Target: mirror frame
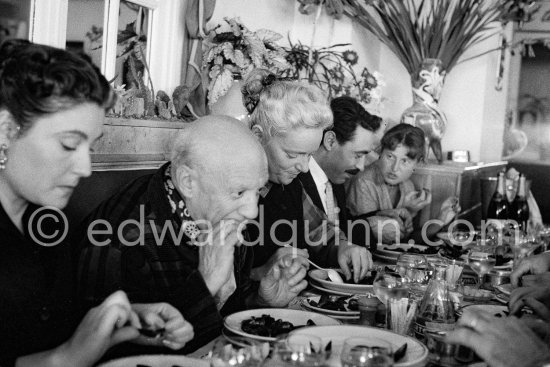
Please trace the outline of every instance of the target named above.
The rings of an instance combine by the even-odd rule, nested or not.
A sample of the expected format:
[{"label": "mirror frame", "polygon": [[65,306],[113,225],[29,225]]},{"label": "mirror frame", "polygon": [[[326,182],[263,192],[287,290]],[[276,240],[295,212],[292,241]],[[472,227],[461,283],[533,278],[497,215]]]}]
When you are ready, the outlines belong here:
[{"label": "mirror frame", "polygon": [[[116,72],[117,42],[119,11],[121,0],[105,0],[104,23],[103,29],[104,29],[102,62],[101,69],[108,80],[112,80],[115,76]],[[124,0],[126,1],[147,8],[148,25],[147,34],[148,43],[152,39],[153,29],[153,13],[159,4],[159,0]],[[150,44],[148,44],[145,57],[148,63],[150,63],[151,57],[151,49]]]}]

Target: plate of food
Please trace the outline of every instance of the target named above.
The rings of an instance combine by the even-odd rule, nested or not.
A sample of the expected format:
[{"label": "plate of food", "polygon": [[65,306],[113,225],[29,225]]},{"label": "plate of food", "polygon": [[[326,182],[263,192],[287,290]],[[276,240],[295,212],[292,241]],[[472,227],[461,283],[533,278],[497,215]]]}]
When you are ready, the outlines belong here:
[{"label": "plate of food", "polygon": [[439,256],[443,258],[454,260],[458,260],[465,261],[467,262],[468,258],[468,254],[469,250],[458,247],[452,247],[454,248],[446,247],[442,247],[438,252]]},{"label": "plate of food", "polygon": [[465,309],[473,310],[477,310],[490,313],[496,317],[504,318],[509,316],[508,307],[503,305],[487,304],[473,304],[471,305],[467,305],[457,309],[456,314],[460,317]]},{"label": "plate of food", "polygon": [[480,289],[475,286],[469,286],[467,285],[463,287],[463,300],[470,302],[483,302],[488,301],[492,299],[494,295],[492,291],[484,289]]},{"label": "plate of food", "polygon": [[333,316],[359,316],[360,313],[358,308],[357,297],[355,296],[345,296],[325,295],[320,296],[311,296],[303,299],[302,304],[304,307],[316,312],[324,313]]},{"label": "plate of food", "polygon": [[[337,283],[330,280],[326,271],[318,269],[308,271],[309,278],[322,287],[331,291],[336,291],[349,294],[353,294],[373,292],[372,284],[374,280],[376,273],[375,271],[369,271],[366,277],[360,280],[359,283],[354,283],[353,280],[347,282],[344,278],[345,283]],[[341,269],[334,269],[337,271],[343,276]]]},{"label": "plate of food", "polygon": [[117,359],[98,365],[98,367],[122,367],[137,366],[160,367],[209,367],[210,365],[208,360],[185,357],[186,356],[166,355],[144,355],[140,356],[136,356]]},{"label": "plate of food", "polygon": [[427,256],[433,256],[437,255],[438,251],[438,247],[427,246],[423,245],[416,244],[402,243],[397,244],[378,244],[375,252],[386,257],[397,259],[402,253],[421,254]]},{"label": "plate of food", "polygon": [[267,308],[265,309],[255,309],[238,312],[227,316],[224,320],[224,325],[226,329],[236,334],[263,341],[275,341],[279,335],[286,334],[298,328],[309,326],[322,326],[337,325],[341,324],[339,321],[328,316],[312,312],[282,308]]},{"label": "plate of food", "polygon": [[428,358],[428,350],[426,346],[414,338],[400,335],[390,331],[372,327],[349,325],[341,325],[337,326],[319,326],[300,329],[293,331],[290,335],[313,335],[322,339],[323,345],[327,345],[331,341],[331,356],[329,361],[327,361],[327,365],[332,366],[340,366],[340,356],[344,341],[351,336],[379,339],[391,344],[394,351],[401,350],[406,343],[405,353],[397,359],[393,366],[398,367],[416,367],[425,366]]},{"label": "plate of food", "polygon": [[441,240],[446,244],[450,246],[464,247],[469,245],[475,241],[476,237],[476,232],[459,231],[451,232],[448,231],[444,232],[436,233],[436,237]]}]

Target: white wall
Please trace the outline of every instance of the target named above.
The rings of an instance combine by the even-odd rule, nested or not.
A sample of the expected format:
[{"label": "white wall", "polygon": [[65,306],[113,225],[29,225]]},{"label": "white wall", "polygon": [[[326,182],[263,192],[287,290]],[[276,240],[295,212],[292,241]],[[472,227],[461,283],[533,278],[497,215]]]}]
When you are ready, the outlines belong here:
[{"label": "white wall", "polygon": [[[502,91],[495,91],[497,59],[497,52],[457,65],[447,77],[441,98],[441,105],[447,115],[449,123],[443,142],[443,150],[470,150],[473,161],[495,161],[500,159],[502,150],[502,138],[506,106],[507,78],[506,67],[504,85]],[[388,98],[381,113],[383,117],[397,123],[403,110],[412,104],[412,98],[409,75],[395,55],[366,30],[346,17],[336,21],[324,13],[319,23],[314,45],[319,47],[341,42],[351,42],[354,49],[358,51],[360,64],[382,73],[387,84],[383,95]],[[298,38],[304,43],[310,43],[314,17],[300,14],[297,10],[298,4],[296,0],[217,0],[216,8],[210,24],[216,24],[225,16],[231,17],[238,16],[249,29],[267,28],[279,32],[285,37],[289,34],[294,43]],[[469,52],[465,56],[474,55],[489,48],[498,47],[498,37],[493,37]]]}]

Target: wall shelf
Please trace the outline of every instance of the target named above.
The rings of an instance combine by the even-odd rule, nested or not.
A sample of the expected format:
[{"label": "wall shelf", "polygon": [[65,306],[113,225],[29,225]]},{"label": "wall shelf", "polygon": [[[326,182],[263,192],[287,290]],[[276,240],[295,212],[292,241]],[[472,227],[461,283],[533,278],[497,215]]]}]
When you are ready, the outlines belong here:
[{"label": "wall shelf", "polygon": [[91,157],[94,171],[145,169],[154,169],[170,159],[170,152],[173,140],[180,130],[186,126],[187,122],[158,120],[150,120],[107,117],[104,124],[103,135],[94,147],[94,152]]}]

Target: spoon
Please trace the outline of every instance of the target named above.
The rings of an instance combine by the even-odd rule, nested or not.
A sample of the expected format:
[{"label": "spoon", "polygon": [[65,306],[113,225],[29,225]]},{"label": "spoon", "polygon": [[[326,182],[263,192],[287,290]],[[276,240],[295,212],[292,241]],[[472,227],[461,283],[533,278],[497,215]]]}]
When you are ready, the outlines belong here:
[{"label": "spoon", "polygon": [[[332,269],[323,268],[319,266],[310,260],[306,259],[311,265],[320,270],[327,272],[328,277],[332,282],[336,283],[343,284],[344,282],[342,278],[338,272],[336,270]],[[284,247],[291,248],[293,247],[289,244],[285,244]]]},{"label": "spoon", "polygon": [[342,284],[345,283],[340,275],[336,270],[332,269],[323,268],[312,262],[311,260],[307,259],[308,262],[316,268],[320,270],[327,272],[328,277],[332,282]]}]

